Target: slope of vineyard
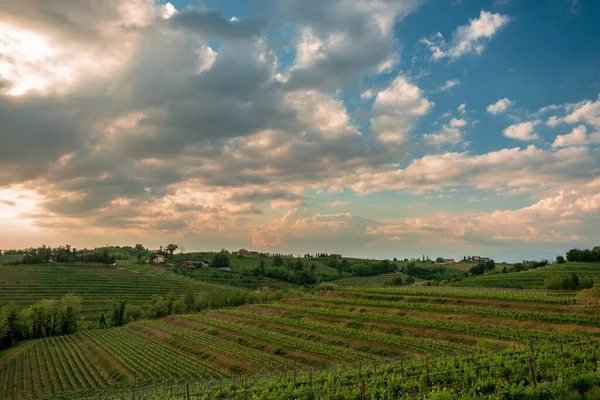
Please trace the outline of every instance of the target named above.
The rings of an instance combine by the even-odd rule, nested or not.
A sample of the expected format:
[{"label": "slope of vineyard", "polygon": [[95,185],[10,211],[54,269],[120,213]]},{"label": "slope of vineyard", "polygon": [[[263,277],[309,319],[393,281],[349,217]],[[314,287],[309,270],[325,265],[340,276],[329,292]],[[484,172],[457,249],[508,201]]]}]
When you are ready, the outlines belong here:
[{"label": "slope of vineyard", "polygon": [[[458,387],[459,382],[488,380],[499,390],[505,390],[512,376],[527,385],[529,352],[535,351],[540,382],[562,374],[571,374],[577,364],[584,372],[591,371],[594,353],[591,347],[579,356],[573,346],[589,346],[600,338],[600,316],[598,306],[584,306],[571,298],[550,296],[542,292],[528,291],[414,287],[339,289],[315,295],[305,295],[273,303],[251,305],[135,322],[122,327],[80,332],[75,335],[28,341],[0,355],[0,399],[34,397],[44,394],[81,396],[102,394],[106,398],[137,390],[140,398],[168,398],[170,393],[163,385],[194,392],[204,398],[247,396],[242,398],[276,398],[284,392],[295,393],[328,390],[332,393],[354,391],[366,380],[367,391],[380,399],[386,385],[396,394],[429,392],[434,381],[458,391],[469,391],[468,387]],[[548,365],[550,350],[571,360],[559,368]],[[274,374],[284,374],[276,378],[264,378]],[[332,374],[331,367],[343,372]]]},{"label": "slope of vineyard", "polygon": [[95,317],[105,310],[107,301],[127,296],[133,304],[149,301],[153,295],[173,293],[180,295],[191,287],[200,292],[208,294],[222,292],[220,287],[175,274],[160,267],[148,266],[130,267],[126,268],[100,264],[53,264],[10,266],[0,266],[0,304],[14,303],[24,307],[43,298],[56,298],[68,293],[72,293],[83,298],[83,309],[86,316]]},{"label": "slope of vineyard", "polygon": [[487,287],[518,288],[526,289],[529,288],[542,288],[545,279],[553,277],[563,277],[570,273],[575,273],[580,278],[600,278],[600,263],[567,263],[565,264],[554,264],[539,268],[519,272],[507,273],[488,274],[476,277],[472,277],[455,283],[456,286]]}]

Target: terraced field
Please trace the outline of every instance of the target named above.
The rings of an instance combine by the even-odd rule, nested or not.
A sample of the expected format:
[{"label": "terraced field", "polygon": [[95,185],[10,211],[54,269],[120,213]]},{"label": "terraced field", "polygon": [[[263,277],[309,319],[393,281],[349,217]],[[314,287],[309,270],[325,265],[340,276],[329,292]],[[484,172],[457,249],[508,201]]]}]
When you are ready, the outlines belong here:
[{"label": "terraced field", "polygon": [[454,284],[458,286],[485,287],[519,288],[523,289],[532,288],[542,288],[545,278],[565,276],[570,273],[576,273],[579,278],[600,278],[600,263],[567,263],[565,264],[555,264],[540,268],[513,273],[484,275],[463,280]]},{"label": "terraced field", "polygon": [[[526,386],[532,382],[527,358],[535,353],[540,380],[565,373],[574,374],[573,370],[558,371],[550,367],[549,353],[574,358],[565,368],[581,364],[590,369],[600,336],[600,311],[599,307],[574,304],[569,298],[548,296],[541,292],[444,288],[402,287],[340,289],[316,295],[306,295],[268,304],[259,304],[137,322],[118,328],[80,332],[74,335],[26,342],[0,355],[0,399],[39,396],[43,393],[79,396],[130,396],[137,390],[142,398],[171,398],[163,384],[191,390],[202,398],[250,398],[260,390],[258,398],[280,398],[282,387],[292,394],[301,388],[305,394],[290,398],[314,398],[315,390],[351,392],[356,396],[338,398],[357,398],[361,385],[370,384],[368,392],[386,399],[392,394],[382,395],[384,387],[395,388],[395,397],[406,391],[432,390],[431,383],[436,380],[441,386],[485,377],[508,385],[512,376]],[[433,370],[445,375],[452,372],[453,380],[441,379]],[[588,343],[595,343],[586,353],[576,357]],[[503,373],[496,371],[496,365],[504,365]],[[332,373],[331,367],[340,370],[339,374]],[[426,374],[428,385],[422,383]]]},{"label": "terraced field", "polygon": [[133,304],[149,301],[153,295],[173,293],[180,295],[190,287],[209,296],[222,292],[222,288],[173,273],[160,267],[148,266],[138,266],[118,267],[100,264],[51,264],[44,265],[0,266],[0,304],[13,303],[23,306],[31,304],[43,298],[56,298],[68,293],[73,293],[83,298],[83,309],[86,317],[95,318],[106,309],[106,301],[127,296]]}]

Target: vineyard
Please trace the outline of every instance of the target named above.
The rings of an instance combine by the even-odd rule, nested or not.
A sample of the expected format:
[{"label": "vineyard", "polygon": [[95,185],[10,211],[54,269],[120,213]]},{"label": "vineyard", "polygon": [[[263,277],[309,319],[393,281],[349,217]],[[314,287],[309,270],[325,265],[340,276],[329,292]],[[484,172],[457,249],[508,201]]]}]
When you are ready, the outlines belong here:
[{"label": "vineyard", "polygon": [[86,317],[97,318],[106,308],[107,301],[127,296],[131,303],[136,304],[149,301],[155,295],[173,293],[181,296],[189,287],[207,295],[220,292],[220,287],[176,274],[159,267],[139,265],[120,267],[98,264],[56,264],[50,265],[0,266],[0,305],[10,303],[26,306],[44,298],[58,298],[67,293],[72,293],[83,298],[83,307]]},{"label": "vineyard", "polygon": [[468,278],[455,284],[459,286],[484,287],[515,288],[526,289],[531,288],[542,288],[545,279],[555,277],[563,277],[570,273],[575,273],[580,278],[597,278],[600,274],[600,263],[576,263],[572,263],[547,265],[549,266],[519,272],[507,273],[500,273]]},{"label": "vineyard", "polygon": [[0,355],[0,399],[60,396],[78,398],[87,396],[151,398],[265,398],[362,398],[378,399],[431,397],[436,398],[463,398],[510,393],[516,398],[541,391],[586,392],[599,384],[598,363],[600,328],[599,306],[573,302],[572,298],[531,291],[414,287],[394,288],[351,288],[298,296],[274,303],[251,305],[135,322],[122,327],[80,332],[74,335],[26,341]]}]

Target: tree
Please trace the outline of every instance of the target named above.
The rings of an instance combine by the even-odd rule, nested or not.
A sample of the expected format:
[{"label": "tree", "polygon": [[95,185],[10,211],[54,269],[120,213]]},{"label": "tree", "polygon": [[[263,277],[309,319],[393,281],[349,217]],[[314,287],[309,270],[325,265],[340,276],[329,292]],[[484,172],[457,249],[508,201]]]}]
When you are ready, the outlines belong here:
[{"label": "tree", "polygon": [[491,259],[485,262],[485,269],[489,271],[495,269],[496,265],[494,260],[492,259]]},{"label": "tree", "polygon": [[173,259],[173,255],[175,251],[179,248],[179,246],[175,244],[168,244],[166,248],[166,250],[169,254],[171,260]]},{"label": "tree", "polygon": [[565,257],[561,255],[558,255],[556,258],[557,265],[558,264],[565,264],[566,262]]},{"label": "tree", "polygon": [[186,291],[186,292],[183,299],[183,302],[185,305],[186,312],[191,312],[195,310],[195,295],[191,288]]},{"label": "tree", "polygon": [[104,313],[102,313],[100,317],[99,323],[99,327],[102,328],[106,328],[107,326],[107,325]]},{"label": "tree", "polygon": [[284,264],[283,258],[281,256],[277,255],[276,255],[273,260],[273,266],[276,267],[283,266]]},{"label": "tree", "polygon": [[222,252],[215,254],[211,263],[211,266],[215,268],[226,268],[230,266],[230,260],[227,254]]},{"label": "tree", "polygon": [[445,259],[441,257],[437,257],[436,259],[436,263],[440,264],[445,262]]},{"label": "tree", "polygon": [[125,315],[127,303],[127,299],[122,299],[120,300],[113,300],[110,305],[111,307],[111,322],[113,326],[122,326],[125,322]]},{"label": "tree", "polygon": [[137,263],[140,264],[141,262],[141,260],[144,255],[146,251],[146,250],[142,244],[136,244],[133,250],[135,256],[137,260]]},{"label": "tree", "polygon": [[469,272],[473,275],[475,276],[484,274],[486,270],[485,264],[481,263],[478,264],[470,268]]}]

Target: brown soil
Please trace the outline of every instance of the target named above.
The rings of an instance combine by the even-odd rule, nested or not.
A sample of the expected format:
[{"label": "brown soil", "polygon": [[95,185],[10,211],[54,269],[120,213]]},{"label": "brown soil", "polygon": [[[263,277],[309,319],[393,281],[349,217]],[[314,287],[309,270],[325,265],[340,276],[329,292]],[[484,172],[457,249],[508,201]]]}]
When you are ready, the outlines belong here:
[{"label": "brown soil", "polygon": [[[44,389],[42,386],[42,380],[40,374],[40,367],[38,364],[37,359],[34,354],[35,347],[31,347],[30,350],[29,357],[32,361],[33,372],[34,376],[32,377],[35,387],[35,395],[40,396],[44,393]],[[48,392],[49,394],[49,388],[47,388]]]},{"label": "brown soil", "polygon": [[[431,329],[413,327],[401,326],[402,330],[409,333],[410,336],[422,337],[437,340],[444,340],[449,342],[462,341],[467,341],[475,343],[480,341],[484,341],[492,344],[510,347],[515,346],[520,347],[520,344],[508,341],[498,340],[463,334],[452,333]],[[311,319],[321,321],[338,323],[353,322],[358,322],[362,324],[366,327],[372,327],[385,334],[385,330],[399,327],[399,325],[364,321],[360,320],[341,317],[325,316],[316,315],[304,316]],[[283,316],[292,314],[284,310],[262,308],[255,307],[256,311],[264,312],[277,313]],[[243,307],[248,309],[248,306]]]},{"label": "brown soil", "polygon": [[120,374],[126,377],[131,383],[135,382],[135,377],[118,362],[99,346],[88,336],[84,332],[79,332],[75,334],[76,338],[81,340],[82,344],[82,348],[88,356],[100,370],[109,382],[114,383],[114,380],[107,368],[100,362],[101,358],[111,365]]},{"label": "brown soil", "polygon": [[152,337],[154,339],[158,339],[163,343],[179,353],[198,358],[196,355],[184,351],[168,343],[171,340],[175,341],[188,347],[194,348],[205,353],[215,357],[216,360],[212,362],[205,360],[202,361],[209,364],[215,369],[229,374],[227,367],[234,365],[238,365],[246,370],[253,372],[259,371],[261,367],[243,360],[239,360],[220,353],[216,352],[180,337],[160,330],[155,328],[140,324],[134,326],[148,336]]},{"label": "brown soil", "polygon": [[[286,348],[286,354],[281,356],[285,358],[291,358],[294,362],[298,359],[307,359],[323,363],[329,363],[332,361],[320,356],[288,349]],[[267,342],[258,340],[254,338],[241,335],[225,330],[219,328],[219,336],[226,336],[235,339],[239,337],[251,343],[263,345],[268,352],[273,352],[276,346],[274,344]],[[182,325],[193,328],[207,329],[208,328],[216,328],[210,325],[195,321],[188,320],[184,318],[171,316],[166,318],[166,319]],[[285,357],[289,355],[290,357]]]},{"label": "brown soil", "polygon": [[[350,344],[351,347],[357,347],[364,346],[397,353],[400,352],[407,355],[414,355],[416,352],[407,352],[404,350],[399,349],[395,347],[383,345],[377,343],[352,339],[344,337],[325,334],[317,332],[312,330],[288,326],[288,325],[281,324],[252,319],[238,316],[215,312],[210,314],[212,314],[221,318],[241,322],[251,323],[253,326],[262,325],[275,328],[280,328],[308,334],[328,340],[334,340],[344,342]],[[256,311],[253,306],[246,306],[245,308]],[[344,351],[344,348],[340,348],[340,351]]]},{"label": "brown soil", "polygon": [[[365,306],[361,306],[358,308],[366,310],[372,313],[387,314],[396,314],[400,311],[407,316],[450,321],[465,322],[472,322],[497,326],[504,326],[515,327],[521,329],[526,328],[544,330],[569,330],[581,332],[591,332],[600,334],[600,327],[593,327],[570,324],[547,323],[538,321],[518,320],[513,320],[502,318],[485,317],[474,315],[420,311],[401,309],[385,308],[381,308]],[[289,299],[285,301],[291,305],[306,306],[315,303],[319,301],[309,300]],[[326,304],[328,309],[342,309],[347,311],[351,308],[357,309],[357,306],[349,305],[340,305]]]},{"label": "brown soil", "polygon": [[[330,297],[353,298],[361,298],[385,301],[394,297],[403,297],[404,301],[409,300],[428,304],[451,305],[458,305],[468,307],[475,307],[497,309],[505,309],[536,312],[534,311],[557,313],[573,313],[594,315],[598,313],[600,309],[593,307],[585,307],[581,304],[565,305],[503,300],[491,299],[462,299],[439,296],[409,296],[400,294],[396,295],[372,293],[346,292],[342,290],[338,290],[324,295]],[[437,302],[433,299],[440,299],[444,302]],[[388,300],[393,302],[394,300]]]}]

